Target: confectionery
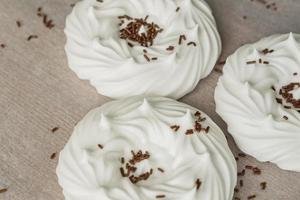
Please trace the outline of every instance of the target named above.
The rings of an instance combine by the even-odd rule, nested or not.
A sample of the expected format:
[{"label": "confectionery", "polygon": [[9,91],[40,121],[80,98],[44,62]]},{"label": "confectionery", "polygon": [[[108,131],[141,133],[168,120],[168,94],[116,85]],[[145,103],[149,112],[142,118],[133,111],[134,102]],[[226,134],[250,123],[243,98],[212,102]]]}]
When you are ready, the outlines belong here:
[{"label": "confectionery", "polygon": [[215,91],[216,110],[228,125],[228,129],[241,149],[261,161],[269,161],[274,163],[283,169],[300,172],[300,65],[300,35],[295,33],[274,35],[263,39],[255,43],[243,46],[227,59],[223,72],[223,76],[219,80],[218,85]]},{"label": "confectionery", "polygon": [[57,172],[59,181],[66,199],[71,200],[121,200],[149,200],[158,199],[181,200],[215,199],[222,200],[232,200],[237,177],[236,163],[227,143],[226,139],[219,127],[204,113],[188,105],[167,98],[157,97],[150,97],[146,99],[142,97],[132,97],[127,99],[113,101],[91,111],[77,124],[70,139],[60,154]]},{"label": "confectionery", "polygon": [[67,18],[65,32],[67,39],[65,50],[67,55],[69,67],[77,74],[80,79],[89,80],[99,93],[112,98],[123,98],[137,95],[158,96],[164,96],[177,99],[192,91],[201,79],[206,77],[212,70],[221,52],[221,44],[215,21],[211,11],[207,4],[202,0],[184,0],[180,1],[170,0],[84,0],[76,4],[72,12]]}]

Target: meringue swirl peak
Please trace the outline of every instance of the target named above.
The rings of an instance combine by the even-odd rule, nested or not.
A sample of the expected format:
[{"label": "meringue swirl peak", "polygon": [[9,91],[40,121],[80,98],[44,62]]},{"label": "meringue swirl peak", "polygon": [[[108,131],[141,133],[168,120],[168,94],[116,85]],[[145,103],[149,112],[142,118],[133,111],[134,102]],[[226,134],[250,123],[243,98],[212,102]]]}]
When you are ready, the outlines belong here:
[{"label": "meringue swirl peak", "polygon": [[[69,200],[82,200],[86,199],[93,200],[101,199],[110,200],[149,200],[159,198],[177,200],[187,200],[210,199],[231,200],[233,196],[233,190],[236,183],[236,164],[225,137],[217,125],[204,113],[185,104],[170,99],[159,97],[150,97],[146,99],[142,97],[131,97],[131,98],[110,102],[89,112],[75,128],[69,141],[61,152],[57,169],[59,182],[62,187],[65,198]],[[208,131],[205,130],[210,127]]]},{"label": "meringue swirl peak", "polygon": [[245,45],[238,49],[233,55],[229,56],[223,70],[224,74],[219,79],[215,92],[216,110],[228,125],[228,130],[233,136],[239,147],[245,152],[264,162],[269,161],[274,163],[283,169],[300,172],[300,82],[300,34],[289,33],[273,35],[262,39],[252,44]]},{"label": "meringue swirl peak", "polygon": [[99,93],[112,98],[121,98],[138,95],[171,97],[177,99],[192,91],[201,79],[205,78],[212,70],[221,52],[221,42],[211,10],[203,0],[184,0],[180,1],[170,0],[105,0],[101,2],[94,0],[83,0],[75,5],[72,12],[67,18],[65,32],[67,39],[65,48],[69,66],[81,79],[89,80]]}]

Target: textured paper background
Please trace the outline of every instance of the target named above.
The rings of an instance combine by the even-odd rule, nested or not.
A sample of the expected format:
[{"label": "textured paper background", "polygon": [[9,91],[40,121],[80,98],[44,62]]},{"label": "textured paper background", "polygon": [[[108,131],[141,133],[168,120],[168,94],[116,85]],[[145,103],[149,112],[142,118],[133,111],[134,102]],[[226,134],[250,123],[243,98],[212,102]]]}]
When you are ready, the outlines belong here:
[{"label": "textured paper background", "polygon": [[[71,134],[74,124],[79,120],[91,109],[101,105],[110,100],[100,95],[85,81],[79,80],[67,66],[66,58],[64,51],[65,38],[63,32],[65,17],[71,10],[70,4],[76,2],[71,0],[0,0],[0,43],[4,43],[8,46],[0,51],[0,188],[8,186],[8,192],[0,194],[0,200],[62,200],[63,196],[56,177],[55,170],[57,163],[57,158],[51,160],[50,155],[61,150]],[[300,24],[299,20],[300,0],[287,0],[277,1],[278,11],[269,10],[259,3],[248,0],[208,0],[215,14],[223,42],[223,51],[222,60],[242,44],[255,41],[264,36],[275,33],[296,32],[300,33]],[[238,164],[240,170],[247,164],[255,165],[262,169],[262,176],[255,176],[248,172],[243,178],[244,184],[236,196],[246,199],[248,195],[256,194],[258,200],[300,200],[300,173],[289,172],[278,169],[275,165],[267,163],[259,163],[248,156],[244,158],[240,158]],[[213,92],[220,73],[214,70],[211,75],[200,83],[194,92],[185,97],[181,100],[202,110],[211,116],[222,128],[226,133],[226,125],[215,112]],[[53,19],[56,26],[51,31],[45,28],[41,19],[37,17],[36,11],[39,6],[43,7],[45,12]],[[258,184],[264,180],[268,183],[266,191],[261,191]],[[31,41],[26,40],[30,34],[35,34],[40,37]],[[20,28],[16,27],[16,20],[21,20],[24,25]],[[54,135],[50,130],[57,126],[61,127]],[[237,151],[230,138],[230,144],[236,155]],[[218,69],[223,68],[219,64]],[[247,15],[247,19],[242,18]]]}]

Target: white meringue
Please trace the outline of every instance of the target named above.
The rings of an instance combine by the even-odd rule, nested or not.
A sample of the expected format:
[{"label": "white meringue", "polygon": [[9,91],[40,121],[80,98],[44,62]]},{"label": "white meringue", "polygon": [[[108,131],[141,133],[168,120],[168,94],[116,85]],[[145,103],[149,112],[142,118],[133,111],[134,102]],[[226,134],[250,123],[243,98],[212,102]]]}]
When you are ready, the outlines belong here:
[{"label": "white meringue", "polygon": [[[66,51],[70,68],[82,79],[89,80],[99,93],[114,98],[120,98],[138,95],[166,96],[177,99],[192,91],[200,80],[208,75],[212,70],[221,51],[221,44],[215,21],[207,4],[202,0],[105,0],[101,3],[96,0],[85,0],[76,4],[72,12],[67,18],[65,31],[67,38]],[[120,29],[118,16],[126,15],[136,18],[143,18],[149,14],[148,21],[157,23],[164,30],[155,37],[153,46],[147,48],[137,45],[132,48],[128,45],[128,41],[120,38]],[[148,58],[158,58],[149,62],[144,57],[143,49],[146,49]],[[183,33],[187,39],[178,45],[179,38]],[[173,51],[165,50],[170,46],[175,46]],[[196,46],[192,45],[186,45],[190,42],[195,42]]]},{"label": "white meringue", "polygon": [[[270,161],[277,164],[280,168],[300,172],[300,108],[294,106],[285,99],[279,90],[284,91],[282,88],[292,83],[300,84],[300,35],[291,33],[290,34],[274,35],[263,39],[253,44],[243,46],[227,59],[223,72],[224,75],[220,78],[215,92],[216,110],[228,125],[228,129],[241,149],[261,161]],[[294,101],[300,101],[299,91],[296,87],[288,93],[294,94]]]},{"label": "white meringue", "polygon": [[[133,97],[127,99],[110,102],[88,113],[84,118],[75,128],[73,134],[60,155],[57,172],[66,200],[152,200],[161,194],[166,196],[161,199],[178,200],[196,200],[200,199],[219,200],[232,200],[234,187],[236,183],[236,163],[221,129],[203,112],[199,118],[195,108],[171,99],[156,97],[144,99],[140,97]],[[121,175],[120,168],[126,165],[121,163],[123,159],[127,162],[132,156],[130,151],[136,152],[140,151],[149,153],[150,157],[135,164],[137,168],[133,175],[137,176],[153,169],[151,176],[147,179],[134,184],[128,178]],[[202,128],[210,127],[208,134],[203,130],[187,136],[186,131],[194,128],[195,120],[205,119],[201,120]],[[178,130],[172,129],[173,124],[180,126]],[[195,183],[199,179],[201,185]]]}]

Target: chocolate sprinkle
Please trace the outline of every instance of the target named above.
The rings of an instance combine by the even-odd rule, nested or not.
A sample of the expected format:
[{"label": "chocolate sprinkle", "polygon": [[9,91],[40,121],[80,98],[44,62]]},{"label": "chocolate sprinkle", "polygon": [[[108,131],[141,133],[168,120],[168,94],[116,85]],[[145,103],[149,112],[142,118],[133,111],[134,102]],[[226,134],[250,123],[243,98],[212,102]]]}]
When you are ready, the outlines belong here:
[{"label": "chocolate sprinkle", "polygon": [[158,171],[162,172],[163,174],[164,172],[164,170],[162,168],[158,168]]},{"label": "chocolate sprinkle", "polygon": [[190,45],[197,46],[195,42],[192,41],[187,44],[189,47]]},{"label": "chocolate sprinkle", "polygon": [[55,25],[53,22],[53,20],[49,19],[48,20],[48,15],[46,14],[42,11],[42,7],[39,7],[37,10],[37,16],[42,17],[43,21],[43,25],[44,24],[46,28],[52,29]]},{"label": "chocolate sprinkle", "polygon": [[[297,109],[300,109],[300,99],[296,99],[294,98],[292,93],[289,92],[294,91],[292,90],[296,89],[300,88],[300,82],[294,82],[292,83],[291,83],[282,87],[279,92],[280,95],[284,98],[286,102],[292,104],[293,107]],[[293,108],[289,106],[284,106],[284,108],[289,109]]]},{"label": "chocolate sprinkle", "polygon": [[[136,153],[133,151],[131,151],[132,155],[132,158],[125,164],[125,168],[123,167],[120,168],[120,172],[123,178],[124,177],[128,177],[132,184],[135,184],[139,182],[139,181],[146,180],[153,174],[153,169],[150,169],[150,171],[143,173],[137,176],[136,176],[131,173],[134,173],[137,169],[137,167],[135,167],[135,164],[149,158],[150,156],[150,155],[147,151],[144,153],[140,150]],[[125,160],[123,156],[121,159],[121,163],[124,164],[125,162]],[[125,172],[125,169],[128,171]]]},{"label": "chocolate sprinkle", "polygon": [[19,26],[19,29],[22,25],[21,21],[17,20],[16,23],[18,28]]},{"label": "chocolate sprinkle", "polygon": [[243,187],[243,180],[240,180],[239,183],[240,187]]},{"label": "chocolate sprinkle", "polygon": [[176,125],[174,125],[169,128],[173,129],[176,133],[180,128],[180,126]]},{"label": "chocolate sprinkle", "polygon": [[252,170],[255,175],[260,175],[261,174],[261,170],[259,168],[255,167],[252,169]]},{"label": "chocolate sprinkle", "polygon": [[51,160],[55,159],[56,155],[56,153],[52,153],[54,154],[51,154],[50,159],[53,159]]},{"label": "chocolate sprinkle", "polygon": [[[153,22],[149,23],[147,21],[148,17],[147,15],[144,19],[140,18],[133,18],[127,15],[122,15],[124,16],[118,16],[118,17],[121,21],[120,25],[122,26],[125,22],[125,21],[129,21],[128,22],[126,27],[121,29],[120,32],[120,38],[126,40],[128,40],[139,43],[140,45],[145,47],[152,46],[155,38],[157,37],[157,35],[163,31],[158,25]],[[141,28],[145,28],[145,32],[141,33],[140,32]]]},{"label": "chocolate sprinkle", "polygon": [[262,190],[265,190],[267,186],[267,183],[265,182],[261,182],[260,185]]},{"label": "chocolate sprinkle", "polygon": [[36,35],[30,35],[27,39],[27,41],[29,41],[33,39],[37,39],[39,37]]},{"label": "chocolate sprinkle", "polygon": [[248,200],[256,198],[256,195],[252,195],[250,196],[247,197]]},{"label": "chocolate sprinkle", "polygon": [[4,193],[8,191],[8,189],[6,188],[2,188],[4,189],[0,189],[0,193]]},{"label": "chocolate sprinkle", "polygon": [[255,61],[250,61],[246,62],[247,65],[254,64],[257,62]]},{"label": "chocolate sprinkle", "polygon": [[170,46],[165,50],[169,51],[173,51],[174,50],[174,46]]},{"label": "chocolate sprinkle", "polygon": [[150,58],[145,54],[144,53],[144,58],[149,62],[150,62]]},{"label": "chocolate sprinkle", "polygon": [[187,132],[184,134],[188,135],[192,135],[194,132],[194,130],[193,129],[189,129],[185,131]]},{"label": "chocolate sprinkle", "polygon": [[51,129],[51,132],[54,133],[59,130],[59,127],[55,127]]},{"label": "chocolate sprinkle", "polygon": [[199,178],[198,178],[195,183],[196,185],[196,189],[199,190],[202,184],[202,183]]}]

